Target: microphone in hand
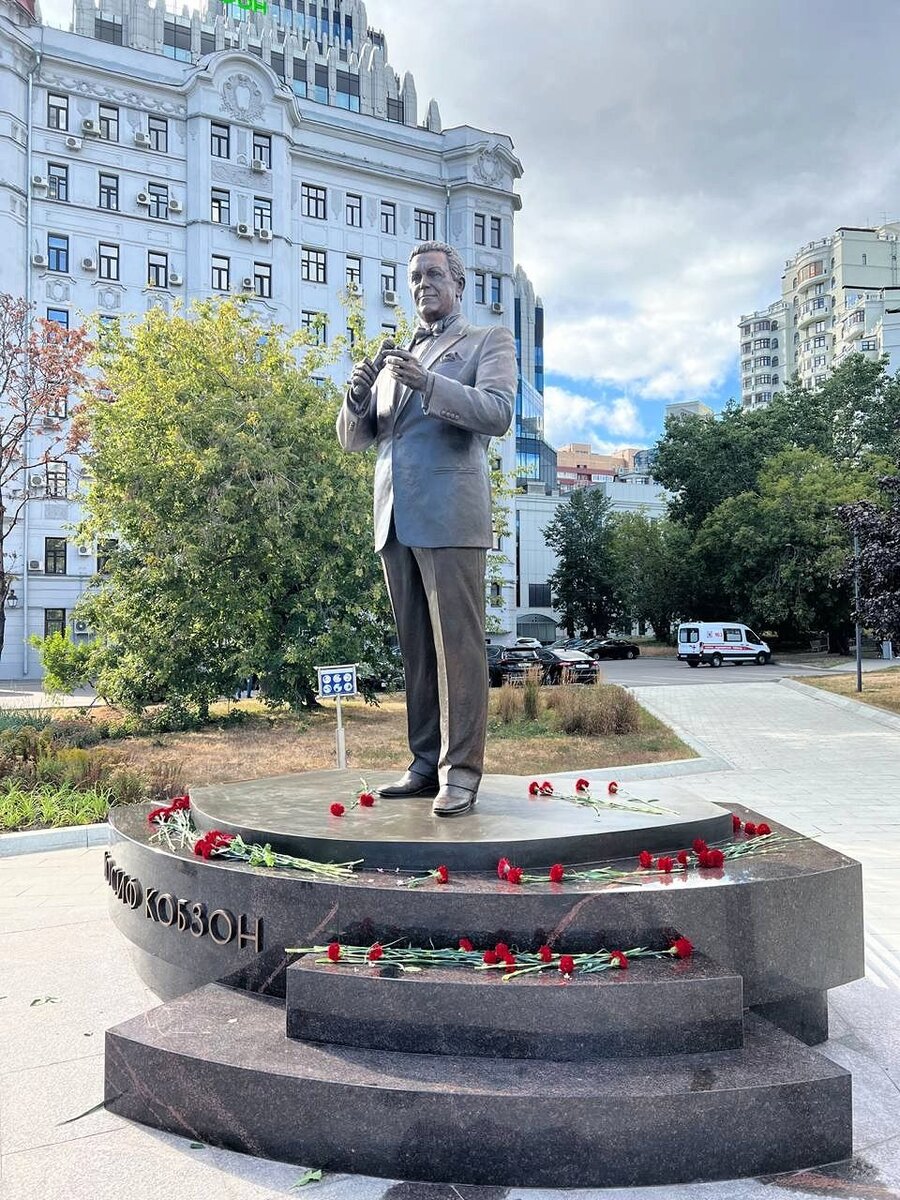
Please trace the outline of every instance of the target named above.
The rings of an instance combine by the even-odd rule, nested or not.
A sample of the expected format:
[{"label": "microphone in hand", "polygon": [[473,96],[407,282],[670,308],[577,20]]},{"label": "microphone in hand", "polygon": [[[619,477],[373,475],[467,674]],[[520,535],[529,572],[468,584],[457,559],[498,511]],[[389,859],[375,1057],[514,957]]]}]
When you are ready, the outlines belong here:
[{"label": "microphone in hand", "polygon": [[350,384],[350,396],[355,403],[362,404],[367,400],[379,373],[383,369],[387,355],[396,345],[393,339],[387,338],[383,341],[373,361],[366,357],[357,365],[352,374]]}]

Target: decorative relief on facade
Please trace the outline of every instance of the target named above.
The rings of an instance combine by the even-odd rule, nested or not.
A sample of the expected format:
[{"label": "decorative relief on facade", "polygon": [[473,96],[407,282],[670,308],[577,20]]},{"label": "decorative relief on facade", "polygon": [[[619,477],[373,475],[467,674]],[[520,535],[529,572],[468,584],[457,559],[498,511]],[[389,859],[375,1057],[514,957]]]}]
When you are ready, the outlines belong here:
[{"label": "decorative relief on facade", "polygon": [[237,120],[251,122],[260,116],[264,108],[263,92],[249,74],[238,72],[228,77],[223,84],[220,95],[221,109]]},{"label": "decorative relief on facade", "polygon": [[122,294],[121,290],[116,288],[99,286],[97,289],[96,296],[98,307],[103,310],[118,310],[121,306],[122,298]]},{"label": "decorative relief on facade", "polygon": [[489,146],[482,150],[475,162],[473,168],[473,173],[476,178],[489,185],[496,186],[502,182],[505,174],[503,165],[495,147]]},{"label": "decorative relief on facade", "polygon": [[374,227],[378,220],[378,202],[374,197],[368,196],[365,201],[366,216],[369,226]]},{"label": "decorative relief on facade", "polygon": [[332,215],[335,220],[339,220],[343,212],[344,200],[344,192],[336,188],[330,189]]},{"label": "decorative relief on facade", "polygon": [[455,239],[461,239],[464,230],[465,220],[465,214],[458,210],[452,214],[451,221],[451,225],[452,233]]},{"label": "decorative relief on facade", "polygon": [[216,181],[247,187],[252,187],[257,194],[272,193],[272,184],[271,173],[267,172],[262,174],[251,173],[249,168],[226,164],[214,163],[211,169],[211,178]]},{"label": "decorative relief on facade", "polygon": [[55,85],[73,94],[111,101],[149,111],[180,117],[186,117],[186,107],[171,100],[159,99],[131,89],[125,89],[97,83],[70,75],[54,72],[42,73],[42,83]]},{"label": "decorative relief on facade", "polygon": [[399,207],[399,219],[400,227],[405,235],[409,232],[411,225],[411,219],[412,215],[411,206],[402,204]]},{"label": "decorative relief on facade", "polygon": [[46,295],[48,299],[59,302],[68,301],[71,294],[71,288],[69,283],[60,279],[48,279],[46,282]]}]

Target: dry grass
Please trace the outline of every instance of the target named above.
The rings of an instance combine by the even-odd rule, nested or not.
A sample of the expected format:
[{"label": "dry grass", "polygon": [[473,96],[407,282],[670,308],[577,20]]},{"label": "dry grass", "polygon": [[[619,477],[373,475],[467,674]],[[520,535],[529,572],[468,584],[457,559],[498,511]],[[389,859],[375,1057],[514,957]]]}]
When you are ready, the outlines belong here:
[{"label": "dry grass", "polygon": [[863,693],[857,693],[855,672],[824,678],[799,677],[800,682],[835,694],[849,697],[896,714],[900,714],[900,668],[892,668],[887,670],[863,673]]}]

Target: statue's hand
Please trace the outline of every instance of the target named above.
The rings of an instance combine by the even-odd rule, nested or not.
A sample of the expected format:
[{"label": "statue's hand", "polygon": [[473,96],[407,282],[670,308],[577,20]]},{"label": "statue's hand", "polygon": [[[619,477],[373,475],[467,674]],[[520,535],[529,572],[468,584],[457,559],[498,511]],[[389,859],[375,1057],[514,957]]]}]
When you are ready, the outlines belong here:
[{"label": "statue's hand", "polygon": [[394,379],[403,385],[417,391],[424,390],[428,380],[428,373],[417,359],[408,351],[400,348],[396,348],[388,353],[385,360],[387,367]]},{"label": "statue's hand", "polygon": [[378,374],[378,369],[369,358],[365,358],[355,366],[350,379],[349,386],[351,397],[355,403],[362,404],[368,399]]}]

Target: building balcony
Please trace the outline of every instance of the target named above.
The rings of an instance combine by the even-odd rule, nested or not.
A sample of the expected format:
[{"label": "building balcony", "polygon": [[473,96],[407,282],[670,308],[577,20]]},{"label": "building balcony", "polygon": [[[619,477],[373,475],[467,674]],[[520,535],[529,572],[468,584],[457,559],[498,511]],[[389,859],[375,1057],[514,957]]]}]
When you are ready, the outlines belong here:
[{"label": "building balcony", "polygon": [[823,307],[814,307],[808,302],[801,306],[798,313],[797,326],[801,329],[818,320],[824,319],[828,312],[827,302]]}]

